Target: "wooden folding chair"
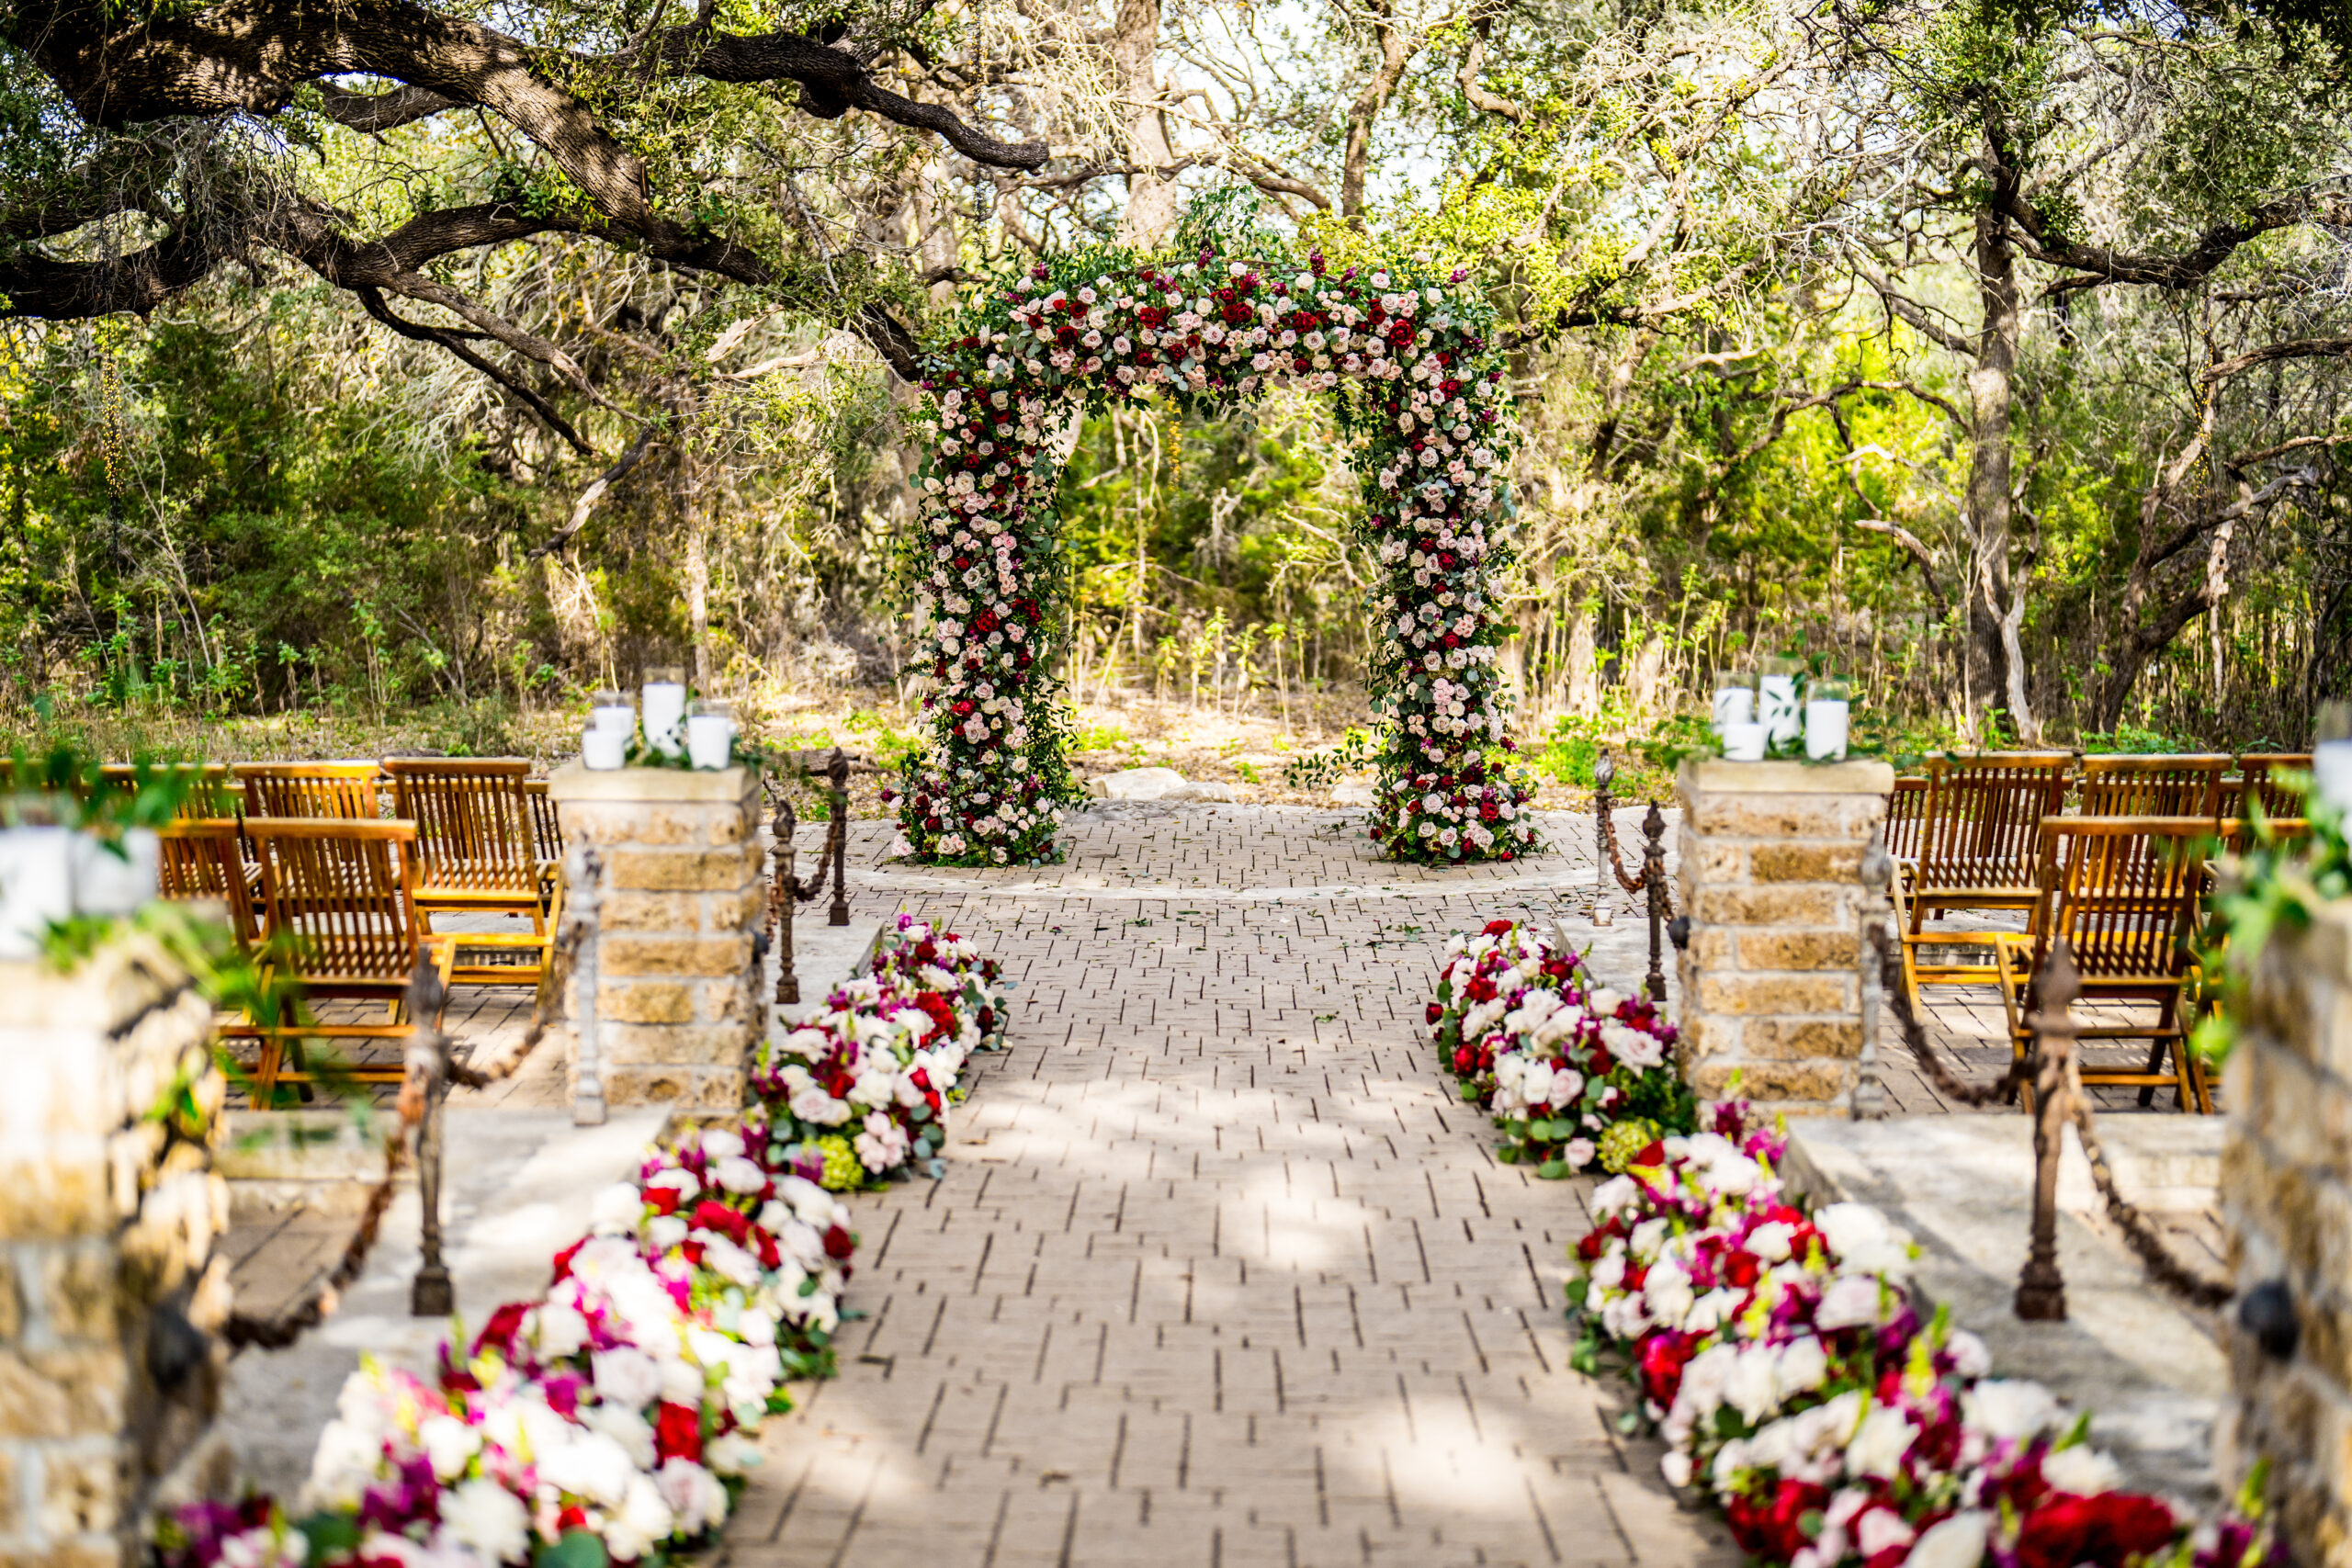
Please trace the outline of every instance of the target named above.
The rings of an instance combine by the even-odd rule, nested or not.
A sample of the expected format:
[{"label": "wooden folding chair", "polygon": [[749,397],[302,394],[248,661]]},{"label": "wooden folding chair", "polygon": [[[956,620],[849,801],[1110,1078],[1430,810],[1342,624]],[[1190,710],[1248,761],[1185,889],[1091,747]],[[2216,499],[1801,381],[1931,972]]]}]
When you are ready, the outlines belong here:
[{"label": "wooden folding chair", "polygon": [[543,899],[553,897],[553,888],[564,880],[563,866],[566,846],[557,806],[548,792],[548,780],[536,779],[526,781],[525,792],[531,809],[536,853],[539,861]]},{"label": "wooden folding chair", "polygon": [[1930,788],[1929,780],[1924,776],[1897,777],[1889,801],[1885,827],[1885,847],[1899,866],[1917,866]]},{"label": "wooden folding chair", "polygon": [[2274,818],[2301,818],[2305,809],[2305,795],[2301,791],[2286,788],[2274,775],[2283,771],[2309,774],[2312,761],[2310,753],[2242,754],[2237,760],[2240,776],[2236,788],[2237,799],[2226,805],[2225,816],[2251,817],[2248,802],[2257,802],[2265,815]]},{"label": "wooden folding chair", "polygon": [[375,821],[382,818],[379,795],[381,772],[373,762],[338,763],[243,763],[234,769],[243,787],[247,817],[277,818],[314,818]]},{"label": "wooden folding chair", "polygon": [[1927,797],[1918,831],[1917,864],[1909,878],[1897,878],[1897,914],[1903,927],[1905,983],[1915,1016],[1923,1012],[1922,987],[1931,984],[1989,984],[1997,977],[1999,956],[1986,964],[1926,963],[1919,956],[1923,948],[1954,946],[1996,949],[1995,933],[1927,932],[1925,919],[1951,908],[2032,911],[2038,897],[2037,876],[2042,850],[2042,820],[2061,811],[2070,784],[2073,759],[2070,753],[1991,753],[1932,759],[1927,763]]},{"label": "wooden folding chair", "polygon": [[2222,780],[2233,763],[2228,755],[2091,755],[2083,759],[2078,814],[2083,817],[2199,817],[2217,820],[2222,813]]},{"label": "wooden folding chair", "polygon": [[[447,984],[455,954],[448,939],[433,936],[417,908],[416,827],[412,821],[247,818],[243,829],[260,852],[264,887],[264,942],[269,966],[286,965],[306,1000],[353,1000],[382,1003],[383,1015],[374,1021],[324,1022],[309,1016],[266,1024],[249,1019],[228,1033],[260,1041],[252,1088],[255,1105],[269,1105],[278,1082],[306,1083],[328,1076],[313,1070],[303,1053],[305,1040],[405,1041],[419,1021],[407,1017],[407,992],[422,953]],[[352,1064],[341,1075],[366,1083],[401,1081],[405,1064]]]},{"label": "wooden folding chair", "polygon": [[258,936],[254,900],[240,843],[240,825],[233,818],[181,818],[159,829],[159,896],[168,900],[216,902],[225,905],[238,946],[250,951]]},{"label": "wooden folding chair", "polygon": [[142,784],[166,774],[176,774],[187,781],[187,790],[174,812],[179,819],[219,819],[233,816],[228,766],[218,763],[128,764],[110,762],[100,767],[101,785],[127,803],[135,797]]},{"label": "wooden folding chair", "polygon": [[[561,882],[545,883],[527,785],[528,762],[519,760],[391,759],[382,764],[393,785],[395,816],[416,822],[420,880],[415,897],[428,927],[437,913],[498,913],[523,916],[532,922],[531,931],[449,932],[458,951],[452,978],[470,984],[532,984],[543,989],[551,982],[555,934],[560,919]],[[527,966],[514,961],[525,953],[531,958]]]},{"label": "wooden folding chair", "polygon": [[2192,947],[2208,884],[2207,860],[2217,825],[2199,816],[2169,817],[2051,818],[2044,820],[2039,897],[2028,933],[1999,938],[2001,990],[2015,1057],[2021,1062],[2031,1053],[2034,989],[2052,943],[2066,941],[2080,975],[2085,1003],[2145,1001],[2158,1009],[2154,1023],[2083,1021],[2077,1037],[2085,1042],[2147,1039],[2151,1047],[2145,1065],[2131,1069],[2096,1066],[2081,1057],[2083,1084],[2138,1087],[2146,1104],[2158,1086],[2172,1085],[2180,1109],[2207,1113],[2213,1108],[2203,1069],[2188,1047],[2200,975]]}]

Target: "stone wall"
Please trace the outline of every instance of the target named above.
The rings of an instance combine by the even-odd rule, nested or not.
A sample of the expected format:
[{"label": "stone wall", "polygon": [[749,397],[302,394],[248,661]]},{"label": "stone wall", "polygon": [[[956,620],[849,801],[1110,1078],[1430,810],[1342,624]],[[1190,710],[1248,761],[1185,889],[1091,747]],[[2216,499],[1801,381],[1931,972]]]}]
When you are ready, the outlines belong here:
[{"label": "stone wall", "polygon": [[2321,912],[2306,931],[2279,930],[2267,948],[2252,994],[2249,1019],[2224,1072],[2222,1099],[2228,1116],[2220,1190],[2240,1302],[2257,1319],[2283,1284],[2294,1342],[2283,1356],[2267,1350],[2236,1311],[2224,1325],[2234,1393],[2216,1457],[2224,1484],[2233,1487],[2258,1457],[2271,1461],[2270,1494],[2301,1568],[2352,1568],[2352,903],[2339,903]]},{"label": "stone wall", "polygon": [[[209,1160],[224,1086],[209,1050],[210,1008],[153,940],[136,935],[107,946],[65,977],[33,963],[0,963],[0,1564],[65,1568],[136,1562],[148,1508],[225,1485],[230,1456],[209,1431],[219,1396],[222,1355],[207,1335],[225,1319],[229,1303],[226,1264],[211,1249],[227,1219],[227,1194]],[[181,1116],[150,1117],[168,1101],[185,1108]]]},{"label": "stone wall", "polygon": [[748,1057],[765,1026],[752,950],[765,908],[757,776],[742,767],[713,772],[636,768],[595,773],[574,764],[558,771],[549,784],[569,845],[594,848],[604,863],[597,897],[595,1046],[605,1103],[615,1107],[656,1104],[728,1111],[741,1105],[746,1091]]},{"label": "stone wall", "polygon": [[1685,762],[1680,776],[1679,908],[1690,916],[1689,940],[1680,955],[1680,1065],[1702,1099],[1724,1095],[1736,1074],[1740,1093],[1764,1109],[1794,1114],[1844,1112],[1849,1104],[1861,1042],[1860,976],[1861,942],[1860,863],[1893,787],[1893,769],[1883,762],[1736,762],[1708,759]]}]

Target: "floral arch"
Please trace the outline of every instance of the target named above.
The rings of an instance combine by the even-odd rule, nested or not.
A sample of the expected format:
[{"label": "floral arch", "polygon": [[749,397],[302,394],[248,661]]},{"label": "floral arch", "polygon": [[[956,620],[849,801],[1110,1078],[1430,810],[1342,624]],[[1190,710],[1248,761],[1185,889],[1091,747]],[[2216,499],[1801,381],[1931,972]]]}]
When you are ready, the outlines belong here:
[{"label": "floral arch", "polygon": [[1369,684],[1384,733],[1370,835],[1390,857],[1442,863],[1510,858],[1536,850],[1527,776],[1510,764],[1494,587],[1510,550],[1508,467],[1515,434],[1489,309],[1459,271],[1442,276],[1423,258],[1330,271],[1319,252],[1301,265],[1270,243],[1227,249],[1204,240],[1180,260],[1104,250],[1069,255],[997,280],[966,307],[922,384],[931,445],[917,535],[910,541],[919,629],[932,644],[931,747],[907,764],[899,819],[915,858],[935,863],[1031,863],[1054,859],[1062,807],[1075,796],[1062,755],[1068,720],[1057,685],[1069,578],[1054,497],[1078,418],[1115,400],[1141,400],[1158,392],[1223,410],[1283,382],[1329,393],[1366,481],[1365,527],[1386,576],[1368,597],[1378,626]]}]

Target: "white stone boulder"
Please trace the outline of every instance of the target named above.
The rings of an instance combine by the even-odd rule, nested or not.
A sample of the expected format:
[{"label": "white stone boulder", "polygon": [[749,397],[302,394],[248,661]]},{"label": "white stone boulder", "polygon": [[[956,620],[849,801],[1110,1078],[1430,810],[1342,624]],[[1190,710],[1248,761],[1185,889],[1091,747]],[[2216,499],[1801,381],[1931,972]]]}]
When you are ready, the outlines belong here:
[{"label": "white stone boulder", "polygon": [[1097,776],[1088,781],[1087,791],[1094,798],[1109,800],[1155,800],[1170,796],[1178,791],[1192,787],[1178,771],[1165,767],[1143,767],[1122,770]]}]

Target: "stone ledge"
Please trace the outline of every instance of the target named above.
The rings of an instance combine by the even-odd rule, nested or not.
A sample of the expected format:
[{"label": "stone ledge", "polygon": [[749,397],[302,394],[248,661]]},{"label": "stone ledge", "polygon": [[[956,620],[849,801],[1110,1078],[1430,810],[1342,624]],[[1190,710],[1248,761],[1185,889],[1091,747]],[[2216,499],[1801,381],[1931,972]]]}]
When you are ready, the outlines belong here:
[{"label": "stone ledge", "polygon": [[1702,758],[1683,761],[1679,773],[1679,786],[1686,797],[1694,793],[1887,795],[1893,792],[1895,774],[1892,764],[1878,760],[1852,760],[1832,763],[1809,763],[1788,761],[1735,761],[1720,758]]},{"label": "stone ledge", "polygon": [[[2014,1291],[2029,1247],[2034,1165],[2030,1120],[2016,1113],[1939,1115],[1856,1122],[1820,1121],[1793,1124],[1784,1172],[1792,1186],[1816,1202],[1871,1202],[1910,1231],[1921,1247],[1917,1283],[1928,1302],[1951,1305],[1954,1324],[1985,1338],[1997,1375],[2034,1377],[2093,1417],[2093,1432],[2138,1481],[2209,1504],[2219,1498],[2211,1460],[2215,1424],[2230,1388],[2227,1364],[2211,1317],[2184,1309],[2153,1282],[2119,1239],[2086,1220],[2096,1207],[2087,1164],[2070,1129],[2059,1179],[2059,1251],[2070,1316],[2061,1324],[2024,1323],[2013,1315]],[[2102,1117],[2098,1126],[2124,1194],[2145,1208],[2177,1212],[2211,1204],[2223,1129],[2219,1118],[2126,1114]]]},{"label": "stone ledge", "polygon": [[737,804],[757,794],[757,774],[741,766],[714,771],[633,767],[616,770],[591,770],[576,761],[558,768],[548,779],[548,794],[556,802],[621,802]]}]

